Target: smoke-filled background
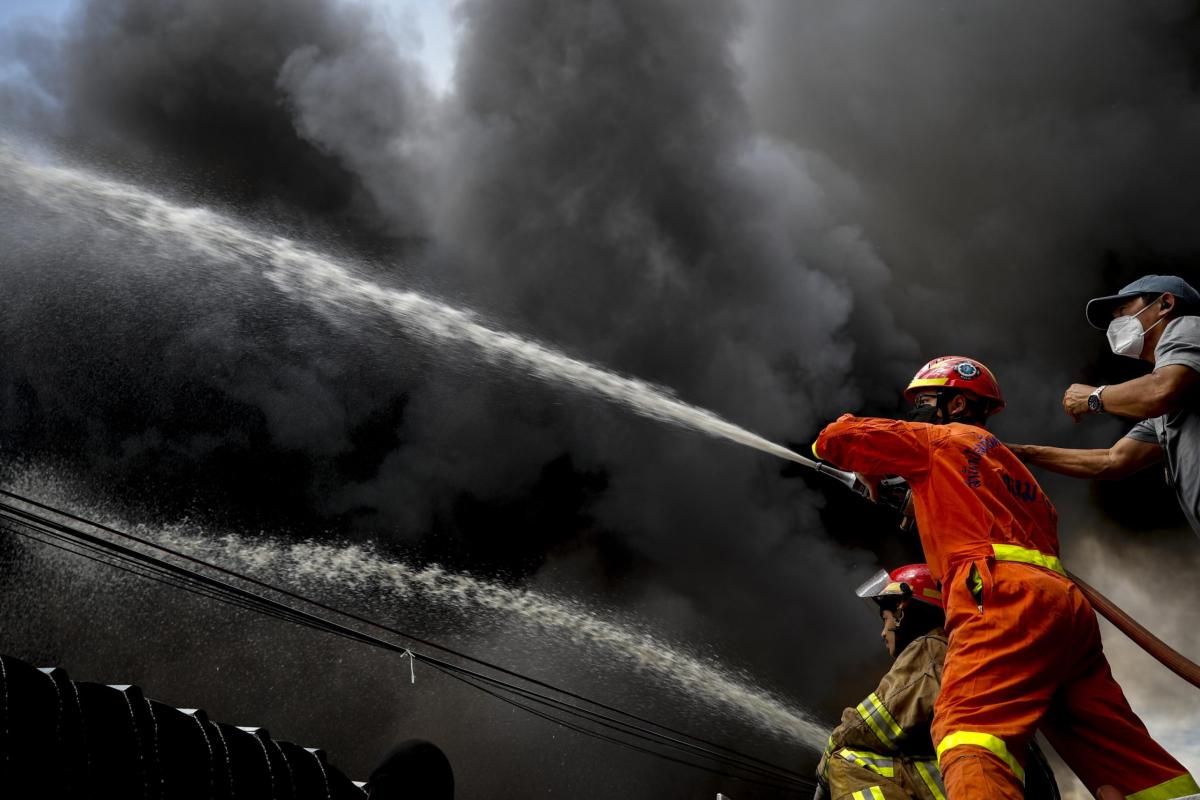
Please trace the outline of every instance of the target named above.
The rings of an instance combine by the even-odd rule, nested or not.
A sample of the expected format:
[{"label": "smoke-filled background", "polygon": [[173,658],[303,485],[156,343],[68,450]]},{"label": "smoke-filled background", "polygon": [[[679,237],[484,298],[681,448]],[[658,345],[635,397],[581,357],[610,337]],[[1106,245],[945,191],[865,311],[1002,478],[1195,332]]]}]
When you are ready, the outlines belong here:
[{"label": "smoke-filled background", "polygon": [[[93,0],[0,15],[0,126],[31,157],[85,168],[188,205],[202,205],[359,265],[362,275],[385,286],[421,290],[572,355],[649,380],[770,438],[802,448],[840,412],[896,414],[899,388],[928,357],[965,352],[991,365],[1010,400],[995,429],[1004,440],[1106,447],[1126,426],[1103,418],[1074,425],[1057,404],[1069,382],[1113,382],[1140,374],[1083,322],[1083,303],[1149,271],[1192,275],[1200,244],[1199,14],[1194,3],[921,4],[700,0],[467,0],[396,7],[331,0]],[[579,601],[729,667],[830,724],[887,669],[872,616],[851,590],[876,569],[920,558],[889,516],[757,452],[648,421],[591,397],[478,361],[468,349],[425,344],[379,318],[322,314],[242,272],[43,208],[0,185],[0,453],[8,486],[138,523],[375,546],[397,557]],[[432,681],[408,685],[407,665],[114,578],[91,567],[6,545],[3,652],[68,668],[77,679],[142,683],[148,694],[329,750],[334,763],[362,778],[394,740],[424,735],[447,748],[464,797],[773,795],[579,737]],[[1066,563],[1193,659],[1200,547],[1156,474],[1115,485],[1045,479],[1060,509]],[[614,702],[637,697],[663,718],[717,737],[723,723],[688,709],[687,698],[640,688],[641,677],[594,665],[608,658],[447,612],[419,624],[539,676]],[[1154,733],[1196,771],[1198,695],[1109,630],[1105,637],[1115,671]],[[811,750],[751,738],[738,744],[806,772],[816,760]],[[405,608],[375,609],[405,622]]]}]

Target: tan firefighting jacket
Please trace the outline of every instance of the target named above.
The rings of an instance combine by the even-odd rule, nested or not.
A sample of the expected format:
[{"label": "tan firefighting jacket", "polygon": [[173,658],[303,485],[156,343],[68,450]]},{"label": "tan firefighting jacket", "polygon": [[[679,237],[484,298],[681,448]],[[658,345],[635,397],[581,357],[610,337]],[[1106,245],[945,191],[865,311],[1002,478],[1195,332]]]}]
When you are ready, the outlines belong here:
[{"label": "tan firefighting jacket", "polygon": [[946,635],[940,628],[907,644],[875,691],[854,708],[844,709],[841,722],[831,735],[818,768],[818,775],[828,783],[831,800],[946,800],[930,734],[934,705],[939,691],[947,643]]}]

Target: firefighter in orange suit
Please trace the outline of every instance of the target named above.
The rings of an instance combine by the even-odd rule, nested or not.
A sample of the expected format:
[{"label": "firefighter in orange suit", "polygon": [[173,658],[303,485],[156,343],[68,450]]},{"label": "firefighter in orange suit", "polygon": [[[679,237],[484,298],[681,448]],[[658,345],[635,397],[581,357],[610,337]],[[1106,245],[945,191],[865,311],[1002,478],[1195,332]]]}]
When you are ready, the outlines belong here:
[{"label": "firefighter in orange suit", "polygon": [[1038,727],[1092,793],[1118,794],[1133,800],[1166,800],[1200,794],[1200,788],[1187,770],[1151,738],[1112,676],[1103,652],[1095,613],[1060,565],[1056,510],[1021,461],[985,429],[988,417],[1005,406],[997,381],[983,363],[959,356],[933,360],[918,372],[904,394],[913,405],[912,422],[843,416],[823,430],[812,449],[818,457],[861,474],[875,488],[881,475],[898,475],[908,480],[925,558],[942,589],[949,645],[931,733],[949,799],[1022,798],[1026,747]]},{"label": "firefighter in orange suit", "polygon": [[930,724],[938,694],[947,644],[940,593],[926,564],[912,564],[889,572],[881,571],[857,590],[858,595],[877,603],[883,623],[882,639],[895,662],[874,692],[855,707],[845,709],[840,723],[832,732],[817,770],[819,782],[832,800],[946,800],[930,734]]}]

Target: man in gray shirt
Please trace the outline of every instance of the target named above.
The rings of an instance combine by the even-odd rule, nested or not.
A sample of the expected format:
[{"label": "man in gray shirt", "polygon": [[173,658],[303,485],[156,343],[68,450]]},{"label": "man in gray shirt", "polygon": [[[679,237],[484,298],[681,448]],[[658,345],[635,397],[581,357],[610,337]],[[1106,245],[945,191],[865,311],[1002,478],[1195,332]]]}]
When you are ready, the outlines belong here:
[{"label": "man in gray shirt", "polygon": [[1120,384],[1096,387],[1075,383],[1066,390],[1062,403],[1064,410],[1078,421],[1085,414],[1106,412],[1139,421],[1127,435],[1108,449],[1071,449],[1032,445],[1008,445],[1025,462],[1074,477],[1116,479],[1164,461],[1167,475],[1191,527],[1200,535],[1200,389],[1200,312],[1200,293],[1179,277],[1147,275],[1122,288],[1118,294],[1089,301],[1086,316],[1094,327],[1107,330],[1110,347],[1117,353],[1153,363],[1152,373]]}]

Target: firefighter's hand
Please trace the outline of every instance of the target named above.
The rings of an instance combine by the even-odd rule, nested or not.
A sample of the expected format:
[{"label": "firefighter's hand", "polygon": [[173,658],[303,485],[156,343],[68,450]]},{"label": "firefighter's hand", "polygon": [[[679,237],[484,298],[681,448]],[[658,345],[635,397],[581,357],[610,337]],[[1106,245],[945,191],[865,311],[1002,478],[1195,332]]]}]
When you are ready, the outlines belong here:
[{"label": "firefighter's hand", "polygon": [[880,483],[885,476],[883,475],[872,475],[855,472],[856,479],[868,490],[868,499],[874,503],[878,503],[880,498]]},{"label": "firefighter's hand", "polygon": [[1078,423],[1082,417],[1089,413],[1088,398],[1096,387],[1079,384],[1072,384],[1064,393],[1062,403],[1064,411]]}]

